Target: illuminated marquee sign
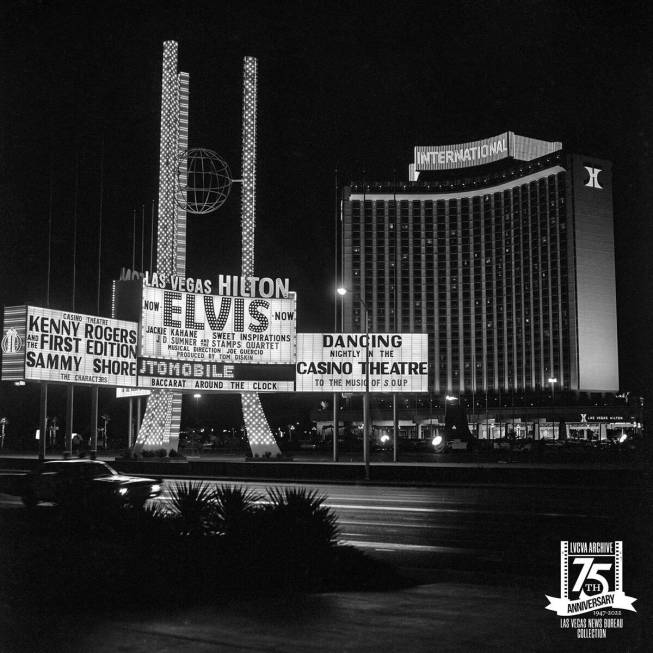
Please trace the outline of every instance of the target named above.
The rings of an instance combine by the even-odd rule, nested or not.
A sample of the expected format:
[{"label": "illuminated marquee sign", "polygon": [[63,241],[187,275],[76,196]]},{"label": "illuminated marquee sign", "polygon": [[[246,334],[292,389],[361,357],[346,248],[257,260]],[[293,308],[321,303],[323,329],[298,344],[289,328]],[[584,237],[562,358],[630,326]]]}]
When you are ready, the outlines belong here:
[{"label": "illuminated marquee sign", "polygon": [[437,146],[415,146],[415,170],[419,171],[453,169],[485,164],[505,158],[509,156],[509,131],[492,138],[460,144]]},{"label": "illuminated marquee sign", "polygon": [[427,334],[370,334],[351,333],[347,334],[297,334],[296,391],[301,392],[364,392],[366,382],[366,374],[369,375],[369,391],[377,393],[406,392],[428,392],[428,345]]},{"label": "illuminated marquee sign", "polygon": [[[22,353],[24,380],[34,381],[133,387],[136,383],[137,323],[75,313],[27,306],[5,308],[5,323],[8,315],[14,315],[14,322],[19,311],[22,315],[23,327],[18,329],[12,324],[19,335]],[[3,381],[8,379],[3,372]]]},{"label": "illuminated marquee sign", "polygon": [[296,355],[296,301],[293,292],[286,298],[267,298],[189,293],[144,286],[142,296],[140,356],[145,358],[240,364],[294,364]]},{"label": "illuminated marquee sign", "polygon": [[120,388],[116,388],[116,399],[124,398],[145,397],[150,395],[150,390],[139,388]]},{"label": "illuminated marquee sign", "polygon": [[185,362],[146,358],[138,358],[138,382],[140,387],[155,389],[173,389],[179,392],[241,392],[245,391],[264,392],[292,392],[294,388],[294,365],[273,365],[228,364],[211,362]]},{"label": "illuminated marquee sign", "polygon": [[459,144],[436,146],[415,146],[414,151],[414,162],[411,166],[412,172],[446,170],[463,168],[483,165],[510,157],[520,161],[529,161],[562,149],[562,143],[545,141],[522,136],[509,131],[490,138]]}]

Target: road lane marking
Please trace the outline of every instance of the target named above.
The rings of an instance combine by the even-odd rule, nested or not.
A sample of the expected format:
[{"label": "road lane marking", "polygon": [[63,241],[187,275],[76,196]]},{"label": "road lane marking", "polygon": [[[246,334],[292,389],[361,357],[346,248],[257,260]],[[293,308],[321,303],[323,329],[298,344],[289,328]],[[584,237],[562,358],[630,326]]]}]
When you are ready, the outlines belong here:
[{"label": "road lane marking", "polygon": [[548,512],[510,511],[484,510],[472,509],[436,508],[403,507],[385,506],[375,506],[352,504],[335,504],[325,503],[324,505],[333,509],[350,510],[367,510],[420,513],[426,513],[481,514],[511,516],[545,517],[566,518],[582,518],[607,519],[607,516],[592,516],[582,513],[558,513]]},{"label": "road lane marking", "polygon": [[428,523],[419,523],[415,522],[411,523],[403,522],[382,522],[370,521],[352,520],[338,519],[338,524],[343,525],[373,526],[376,527],[394,527],[400,530],[404,528],[418,528],[431,530],[435,529],[450,530],[468,530],[468,527],[455,524],[449,524],[445,525]]},{"label": "road lane marking", "polygon": [[488,553],[488,551],[480,549],[431,545],[409,544],[377,542],[357,540],[339,540],[340,544],[363,548],[382,549],[394,551],[400,550],[411,551],[419,551],[433,553],[448,553],[458,555],[483,555]]},{"label": "road lane marking", "polygon": [[[482,515],[514,516],[526,517],[563,518],[567,519],[574,518],[606,520],[611,517],[604,515],[591,515],[584,513],[567,513],[493,510],[458,508],[428,508],[405,506],[391,506],[385,505],[379,506],[339,503],[324,503],[323,506],[337,510],[351,510],[397,512],[437,514]],[[160,496],[151,500],[166,501],[171,497],[165,490]],[[261,505],[270,505],[270,501],[264,499],[254,503]]]}]

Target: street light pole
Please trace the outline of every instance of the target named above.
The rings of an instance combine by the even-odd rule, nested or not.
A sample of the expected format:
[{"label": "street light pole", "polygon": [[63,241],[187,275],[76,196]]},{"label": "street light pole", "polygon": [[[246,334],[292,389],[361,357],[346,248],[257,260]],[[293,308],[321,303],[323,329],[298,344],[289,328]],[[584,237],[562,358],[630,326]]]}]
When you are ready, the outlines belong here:
[{"label": "street light pole", "polygon": [[[552,418],[554,426],[553,428],[555,429],[555,415],[553,414],[555,407],[555,383],[557,382],[557,378],[553,377],[549,377],[548,380],[551,386],[552,394]],[[558,439],[561,439],[560,436],[562,434],[558,433]]]},{"label": "street light pole", "polygon": [[445,435],[446,437],[447,431],[447,413],[448,403],[454,401],[458,398],[457,397],[450,395],[445,395],[444,417],[445,425],[444,423]]},{"label": "street light pole", "polygon": [[[369,324],[368,317],[369,313],[367,304],[361,295],[359,300],[364,310],[364,318],[366,342],[365,363],[365,388],[363,398],[363,456],[365,480],[370,480],[370,456],[368,435],[369,433]],[[347,294],[348,290],[343,287],[339,287],[336,292],[343,297]]]},{"label": "street light pole", "polygon": [[365,386],[363,412],[363,416],[364,426],[363,454],[365,473],[365,480],[370,480],[370,462],[369,439],[369,337],[368,308],[366,303],[361,297],[360,301],[364,308],[365,333],[366,337],[365,374]]},{"label": "street light pole", "polygon": [[557,378],[553,377],[549,377],[551,378],[548,378],[548,382],[551,384],[552,396],[552,405],[555,405],[555,383],[557,382]]},{"label": "street light pole", "polygon": [[194,413],[195,421],[196,425],[199,426],[199,399],[201,398],[201,394],[197,393],[196,392],[193,396],[195,400],[195,409]]},{"label": "street light pole", "polygon": [[[339,401],[338,392],[334,391],[332,397],[333,436],[332,447],[332,458],[334,463],[338,461],[338,436],[339,414]],[[338,170],[336,169],[334,174],[335,180],[335,196],[334,219],[334,248],[335,252],[334,261],[334,278],[337,287],[338,271]],[[334,299],[334,331],[338,332],[338,322],[337,318],[338,312],[338,294]]]}]

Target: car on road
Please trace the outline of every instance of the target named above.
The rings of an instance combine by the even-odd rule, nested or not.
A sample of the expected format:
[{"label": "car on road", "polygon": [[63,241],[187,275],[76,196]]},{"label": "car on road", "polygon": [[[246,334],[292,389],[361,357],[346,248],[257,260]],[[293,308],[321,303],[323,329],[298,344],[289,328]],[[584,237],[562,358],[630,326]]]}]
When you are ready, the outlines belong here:
[{"label": "car on road", "polygon": [[28,507],[34,507],[41,501],[84,508],[99,508],[110,505],[123,505],[142,506],[148,499],[160,495],[163,481],[159,478],[149,478],[129,476],[121,474],[103,461],[83,459],[72,460],[50,461],[42,463],[38,468],[26,475],[21,496],[24,504]]}]

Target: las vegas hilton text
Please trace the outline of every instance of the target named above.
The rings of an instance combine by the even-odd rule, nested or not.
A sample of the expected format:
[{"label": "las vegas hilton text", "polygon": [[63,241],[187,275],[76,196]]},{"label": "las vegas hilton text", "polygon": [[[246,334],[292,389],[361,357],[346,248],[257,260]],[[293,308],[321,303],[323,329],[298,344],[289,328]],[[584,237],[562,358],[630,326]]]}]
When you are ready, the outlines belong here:
[{"label": "las vegas hilton text", "polygon": [[176,275],[170,275],[154,272],[141,272],[122,267],[120,280],[129,280],[142,279],[145,286],[149,287],[201,294],[231,295],[245,297],[286,298],[290,296],[289,279],[249,276],[219,275],[215,283],[210,279],[187,278]]}]

